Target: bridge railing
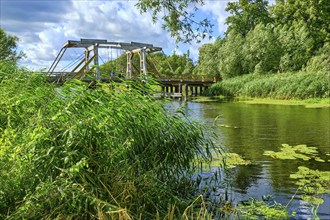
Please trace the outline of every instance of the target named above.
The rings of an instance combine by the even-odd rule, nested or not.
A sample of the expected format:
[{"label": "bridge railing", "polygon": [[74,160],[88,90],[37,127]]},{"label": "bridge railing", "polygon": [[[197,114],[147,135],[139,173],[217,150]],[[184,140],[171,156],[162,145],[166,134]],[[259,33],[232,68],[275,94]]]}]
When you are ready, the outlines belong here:
[{"label": "bridge railing", "polygon": [[161,76],[162,80],[175,80],[192,81],[210,81],[215,82],[217,81],[216,77],[208,75],[191,75],[186,74],[184,75],[167,75]]},{"label": "bridge railing", "polygon": [[[178,81],[182,80],[183,81],[189,81],[210,82],[216,82],[218,81],[216,77],[208,75],[191,75],[186,74],[184,75],[161,75],[153,79],[164,81]],[[47,75],[51,78],[53,82],[54,81],[64,81],[75,78],[76,74],[77,73],[63,72],[53,72]],[[109,75],[102,76],[102,79],[110,80],[115,79],[119,79],[123,80],[125,78],[124,74],[118,74],[120,75],[108,76]],[[136,76],[131,79],[141,79],[141,76]]]}]

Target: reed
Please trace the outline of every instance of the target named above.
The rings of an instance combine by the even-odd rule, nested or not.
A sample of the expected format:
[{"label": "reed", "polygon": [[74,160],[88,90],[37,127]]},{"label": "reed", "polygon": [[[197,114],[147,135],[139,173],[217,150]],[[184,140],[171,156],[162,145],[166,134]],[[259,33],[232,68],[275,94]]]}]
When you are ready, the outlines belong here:
[{"label": "reed", "polygon": [[295,73],[283,73],[263,75],[251,74],[244,75],[242,76],[224,80],[214,85],[208,90],[206,94],[211,95],[240,96],[253,97],[265,97],[279,99],[297,99],[320,98],[326,98],[330,97],[330,76],[328,72],[297,72]]},{"label": "reed", "polygon": [[197,186],[194,177],[199,168],[200,160],[209,160],[214,149],[213,142],[208,138],[202,125],[186,117],[180,112],[170,113],[165,110],[163,103],[144,95],[146,85],[138,84],[123,86],[99,83],[91,86],[75,80],[60,87],[46,82],[44,76],[19,69],[9,72],[4,68],[0,68],[0,185],[0,218],[17,219],[151,219],[157,216],[161,219],[171,216],[172,220],[187,212],[186,208],[194,201]]}]

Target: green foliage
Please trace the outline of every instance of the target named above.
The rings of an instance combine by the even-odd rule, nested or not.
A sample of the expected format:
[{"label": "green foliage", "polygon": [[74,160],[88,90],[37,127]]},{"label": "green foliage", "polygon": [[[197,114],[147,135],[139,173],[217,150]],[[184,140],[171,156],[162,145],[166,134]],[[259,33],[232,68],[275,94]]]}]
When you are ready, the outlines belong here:
[{"label": "green foliage", "polygon": [[[177,75],[191,75],[195,67],[192,60],[189,56],[189,50],[187,54],[179,55],[173,54],[169,56],[166,56],[162,53],[158,53],[148,54],[147,59],[147,67],[148,73],[154,76],[159,77],[176,74]],[[110,76],[112,72],[117,76],[120,74],[125,75],[127,63],[126,58],[126,53],[114,60],[112,60],[103,64],[100,68],[102,76],[106,78]],[[133,66],[133,72],[138,75],[139,72],[140,64],[140,60],[138,55],[134,55],[132,60]]]},{"label": "green foliage", "polygon": [[[162,16],[162,20],[164,21],[163,28],[169,31],[170,35],[178,41],[188,43],[194,40],[198,42],[203,39],[208,35],[212,34],[212,25],[208,19],[204,19],[198,20],[194,17],[194,13],[197,9],[197,5],[198,6],[203,4],[203,0],[181,0],[163,1],[143,0],[139,0],[136,5],[142,13],[151,12],[153,16],[153,22],[157,21],[159,15]],[[189,12],[187,9],[191,7],[193,5],[193,12]]]},{"label": "green foliage", "polygon": [[280,59],[279,61],[281,50],[280,44],[277,39],[273,32],[271,25],[264,26],[262,23],[256,25],[254,29],[247,33],[244,44],[242,53],[244,54],[242,59],[243,67],[244,72],[248,73],[252,73],[254,72],[259,73],[276,72],[278,68]]},{"label": "green foliage", "polygon": [[226,10],[232,15],[227,17],[226,22],[228,26],[226,33],[234,32],[244,36],[250,31],[254,29],[257,24],[268,24],[271,20],[268,10],[268,0],[240,0],[237,2],[228,2]]},{"label": "green foliage", "polygon": [[2,96],[0,103],[0,218],[17,219],[68,218],[81,219],[104,218],[119,218],[123,216],[134,218],[153,218],[158,212],[161,217],[165,216],[170,205],[175,205],[174,216],[180,215],[192,200],[193,202],[195,185],[192,175],[198,168],[195,158],[197,154],[202,161],[211,158],[212,141],[206,139],[201,125],[184,117],[179,113],[167,113],[162,104],[141,94],[142,85],[136,84],[127,85],[131,88],[100,84],[90,87],[79,81],[73,81],[58,88],[54,85],[47,83],[43,76],[16,69],[16,72],[8,73],[1,70],[0,92]]},{"label": "green foliage", "polygon": [[291,26],[285,25],[280,25],[276,27],[275,32],[278,37],[278,44],[281,45],[281,50],[279,68],[280,72],[291,71],[296,71],[300,70],[305,66],[307,62],[312,56],[312,49],[314,45],[314,41],[310,34],[309,30],[307,28],[305,23],[301,23],[293,22]]},{"label": "green foliage", "polygon": [[219,62],[218,64],[219,56],[218,58],[219,54],[218,52],[221,44],[221,40],[219,37],[214,44],[204,44],[203,46],[199,48],[199,58],[197,67],[194,69],[194,73],[192,74],[199,75],[210,75],[218,77],[220,76],[219,67],[218,69]]},{"label": "green foliage", "polygon": [[330,72],[330,55],[329,57],[330,51],[330,43],[328,42],[324,44],[324,45],[316,54],[316,55],[311,58],[308,62],[306,68],[307,71],[313,71],[317,70],[326,71]]},{"label": "green foliage", "polygon": [[[328,43],[330,39],[329,31],[330,15],[330,1],[318,0],[306,0],[298,1],[290,0],[286,1],[282,0],[278,0],[268,8],[268,2],[264,0],[241,0],[234,2],[229,2],[226,9],[231,15],[227,18],[226,23],[228,26],[225,37],[221,41],[221,45],[217,42],[206,46],[200,50],[200,61],[196,70],[209,71],[220,73],[221,78],[226,79],[250,73],[262,74],[305,70],[306,68],[310,71],[328,71],[329,67],[329,56]],[[218,71],[214,71],[214,64],[218,63]],[[204,57],[210,58],[204,61]]]},{"label": "green foliage", "polygon": [[225,79],[230,78],[241,75],[241,74],[245,73],[243,67],[243,65],[241,61],[242,60],[244,55],[243,56],[242,50],[244,42],[244,38],[240,35],[233,33],[235,32],[230,32],[227,38],[225,38],[222,45],[219,49],[219,58],[220,56],[219,65],[219,71],[221,75],[221,77]]},{"label": "green foliage", "polygon": [[293,26],[296,24],[305,24],[307,30],[311,35],[314,41],[313,50],[316,51],[317,49],[322,47],[324,43],[330,40],[330,29],[329,25],[330,21],[330,2],[325,0],[301,0],[297,1],[293,0],[277,0],[276,3],[271,6],[270,7],[271,14],[274,19],[276,26],[277,24]]},{"label": "green foliage", "polygon": [[299,72],[297,73],[287,73],[263,75],[250,74],[243,76],[225,80],[224,80],[211,86],[206,94],[213,95],[237,96],[256,97],[267,97],[279,99],[295,99],[318,98],[330,98],[330,77],[328,72]]},{"label": "green foliage", "polygon": [[23,53],[21,52],[17,52],[17,44],[18,38],[15,36],[10,35],[6,33],[5,32],[1,27],[0,29],[0,62],[2,62],[4,61],[16,63],[16,61],[22,57],[23,55]]}]

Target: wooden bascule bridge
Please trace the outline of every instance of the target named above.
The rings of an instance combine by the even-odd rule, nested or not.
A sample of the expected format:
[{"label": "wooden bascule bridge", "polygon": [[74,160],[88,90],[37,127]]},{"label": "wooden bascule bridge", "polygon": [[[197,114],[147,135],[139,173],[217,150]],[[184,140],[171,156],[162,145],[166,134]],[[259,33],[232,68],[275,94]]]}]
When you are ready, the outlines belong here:
[{"label": "wooden bascule bridge", "polygon": [[[160,74],[154,62],[150,58],[149,54],[157,52],[163,52],[161,47],[155,47],[151,44],[148,44],[136,42],[124,43],[126,42],[110,42],[106,40],[90,39],[81,39],[80,41],[70,40],[65,43],[59,52],[48,71],[48,75],[51,82],[58,83],[62,83],[68,80],[77,79],[85,81],[99,80],[105,82],[110,81],[121,82],[124,80],[135,80],[144,78],[151,73],[155,79],[159,84],[161,88],[161,94],[169,97],[178,98],[184,97],[185,101],[189,95],[191,96],[200,94],[212,84],[215,82],[215,79],[207,76],[191,76],[176,75],[171,77]],[[100,49],[116,50],[126,53],[127,63],[126,72],[119,76],[102,77],[100,67]],[[63,57],[67,50],[74,48],[80,48],[84,53],[77,59],[60,70],[58,70],[58,64],[62,61],[63,63]],[[139,67],[136,67],[133,63],[133,56],[137,54],[139,57]],[[148,71],[147,66],[153,67],[154,73]]]}]

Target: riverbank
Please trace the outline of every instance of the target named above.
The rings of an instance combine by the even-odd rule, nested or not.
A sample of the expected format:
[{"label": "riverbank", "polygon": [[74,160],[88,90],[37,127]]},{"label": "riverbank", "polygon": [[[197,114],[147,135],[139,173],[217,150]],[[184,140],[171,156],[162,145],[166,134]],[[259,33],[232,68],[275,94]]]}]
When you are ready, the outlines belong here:
[{"label": "riverbank", "polygon": [[227,79],[213,85],[209,88],[205,94],[209,96],[217,96],[221,95],[224,96],[239,97],[262,98],[269,98],[279,100],[297,100],[320,99],[329,99],[330,95],[330,74],[327,72],[309,72],[302,71],[293,73],[289,72],[287,73],[267,74],[263,75],[257,74],[249,74],[233,78]]},{"label": "riverbank", "polygon": [[238,102],[243,102],[249,104],[260,104],[279,105],[302,105],[306,107],[307,108],[321,108],[330,107],[330,101],[328,98],[312,99],[299,100],[295,99],[289,100],[283,100],[264,98],[254,98],[252,99],[242,100]]},{"label": "riverbank", "polygon": [[330,107],[330,99],[328,98],[321,98],[299,99],[292,99],[286,100],[267,98],[262,98],[240,97],[236,97],[214,96],[210,97],[206,96],[202,96],[191,100],[192,102],[196,102],[201,103],[208,102],[231,101],[235,101],[250,104],[258,104],[279,105],[301,105],[306,107],[307,108],[325,108]]}]

